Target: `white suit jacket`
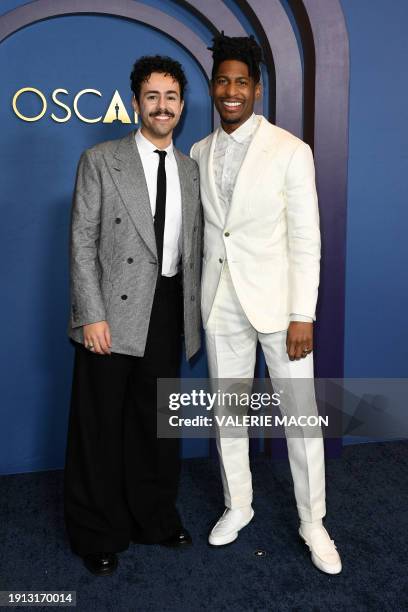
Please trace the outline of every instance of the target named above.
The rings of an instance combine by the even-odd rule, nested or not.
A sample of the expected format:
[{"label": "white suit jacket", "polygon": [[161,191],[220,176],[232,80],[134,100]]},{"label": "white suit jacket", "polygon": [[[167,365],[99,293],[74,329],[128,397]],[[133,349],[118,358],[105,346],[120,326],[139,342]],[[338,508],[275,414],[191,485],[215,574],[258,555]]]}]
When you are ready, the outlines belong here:
[{"label": "white suit jacket", "polygon": [[263,116],[260,121],[238,174],[230,206],[226,214],[218,198],[213,169],[213,156],[217,131],[192,146],[191,155],[199,164],[201,196],[205,218],[201,303],[203,325],[207,325],[223,267],[227,259],[235,290],[245,314],[258,332],[268,333],[288,329],[290,313],[309,316],[314,320],[318,292],[320,260],[320,234],[314,163],[310,147],[292,134],[268,122]]}]

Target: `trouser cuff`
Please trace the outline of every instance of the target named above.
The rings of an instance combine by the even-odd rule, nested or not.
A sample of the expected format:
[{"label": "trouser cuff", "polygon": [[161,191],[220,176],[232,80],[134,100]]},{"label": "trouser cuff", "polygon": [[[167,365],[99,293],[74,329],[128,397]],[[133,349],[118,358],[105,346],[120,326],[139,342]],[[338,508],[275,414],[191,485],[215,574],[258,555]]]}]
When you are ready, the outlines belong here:
[{"label": "trouser cuff", "polygon": [[326,506],[324,502],[323,504],[313,507],[313,509],[302,508],[297,506],[298,513],[301,520],[310,522],[321,519],[326,515]]}]

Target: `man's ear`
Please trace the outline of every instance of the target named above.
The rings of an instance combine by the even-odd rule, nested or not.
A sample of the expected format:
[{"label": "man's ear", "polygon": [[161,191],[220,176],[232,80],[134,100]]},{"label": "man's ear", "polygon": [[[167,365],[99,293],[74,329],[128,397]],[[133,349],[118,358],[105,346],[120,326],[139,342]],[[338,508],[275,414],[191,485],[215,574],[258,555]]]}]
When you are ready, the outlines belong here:
[{"label": "man's ear", "polygon": [[181,114],[184,108],[184,99],[182,99],[180,103],[181,107],[181,109],[180,114]]},{"label": "man's ear", "polygon": [[136,99],[134,94],[133,93],[132,100],[132,106],[136,114],[140,114],[140,108],[138,103]]},{"label": "man's ear", "polygon": [[261,97],[262,93],[262,88],[261,83],[257,83],[255,86],[255,98],[258,99]]}]

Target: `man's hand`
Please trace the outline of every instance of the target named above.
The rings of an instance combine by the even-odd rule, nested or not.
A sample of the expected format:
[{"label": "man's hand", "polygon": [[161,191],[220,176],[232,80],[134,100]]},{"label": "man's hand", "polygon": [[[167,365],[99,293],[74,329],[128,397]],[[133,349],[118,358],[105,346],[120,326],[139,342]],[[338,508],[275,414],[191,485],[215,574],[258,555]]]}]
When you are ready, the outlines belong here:
[{"label": "man's hand", "polygon": [[99,354],[110,354],[111,342],[111,336],[109,326],[107,321],[101,321],[83,326],[84,344],[87,349]]},{"label": "man's hand", "polygon": [[298,360],[307,356],[313,349],[313,323],[292,321],[289,325],[287,333],[287,337],[286,341],[287,351],[290,360]]}]

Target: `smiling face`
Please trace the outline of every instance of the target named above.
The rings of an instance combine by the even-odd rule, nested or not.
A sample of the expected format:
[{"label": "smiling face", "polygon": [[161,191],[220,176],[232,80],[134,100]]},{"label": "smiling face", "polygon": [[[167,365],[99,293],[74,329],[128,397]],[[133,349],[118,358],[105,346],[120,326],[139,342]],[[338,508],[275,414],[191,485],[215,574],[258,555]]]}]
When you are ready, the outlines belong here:
[{"label": "smiling face", "polygon": [[180,118],[184,103],[180,95],[180,87],[178,81],[171,76],[160,73],[153,72],[146,81],[142,83],[140,91],[139,101],[133,96],[132,103],[134,110],[139,114],[142,125],[141,130],[144,136],[159,148],[165,148],[170,144],[172,137],[172,133]]},{"label": "smiling face", "polygon": [[243,62],[235,60],[226,60],[221,62],[215,75],[211,86],[210,93],[213,98],[215,106],[220,116],[223,129],[229,134],[245,122],[252,115],[254,108],[255,100],[259,98],[261,94],[261,88],[259,83],[255,83],[253,78],[249,74],[249,70],[247,64]]}]

